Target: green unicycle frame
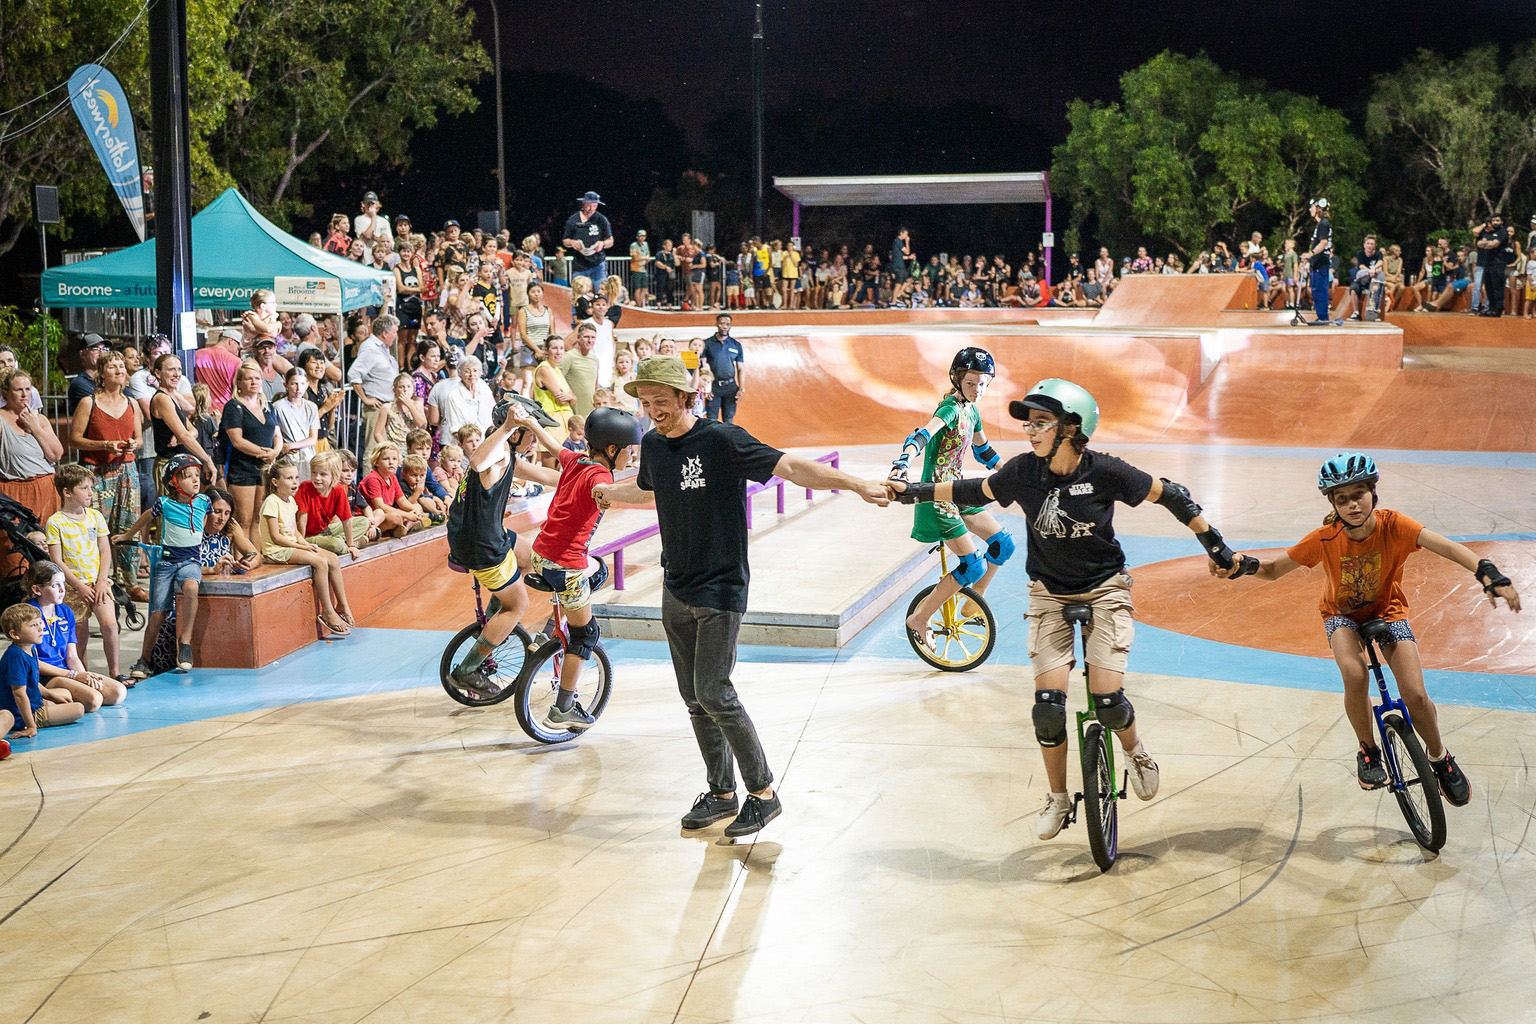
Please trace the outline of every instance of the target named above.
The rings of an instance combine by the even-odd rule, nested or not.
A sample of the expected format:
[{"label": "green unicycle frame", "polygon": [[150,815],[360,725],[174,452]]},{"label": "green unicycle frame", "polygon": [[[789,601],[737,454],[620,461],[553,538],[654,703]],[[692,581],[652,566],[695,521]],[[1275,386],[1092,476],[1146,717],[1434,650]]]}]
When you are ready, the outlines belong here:
[{"label": "green unicycle frame", "polygon": [[1118,856],[1118,801],[1125,796],[1128,772],[1116,783],[1115,741],[1098,719],[1094,707],[1087,653],[1086,632],[1092,628],[1092,607],[1087,604],[1070,604],[1063,607],[1063,616],[1081,641],[1086,707],[1076,713],[1083,790],[1075,795],[1068,823],[1076,820],[1080,805],[1084,812],[1084,822],[1094,860],[1102,872],[1110,869]]}]

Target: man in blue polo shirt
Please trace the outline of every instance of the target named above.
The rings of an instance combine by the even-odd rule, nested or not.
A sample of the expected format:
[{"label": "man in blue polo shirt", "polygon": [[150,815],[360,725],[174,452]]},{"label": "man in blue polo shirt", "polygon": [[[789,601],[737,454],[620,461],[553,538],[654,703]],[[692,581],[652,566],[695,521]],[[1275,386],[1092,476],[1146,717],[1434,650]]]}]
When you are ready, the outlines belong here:
[{"label": "man in blue polo shirt", "polygon": [[719,420],[728,424],[733,423],[738,400],[744,385],[744,351],[741,343],[729,335],[732,319],[730,315],[722,313],[716,317],[717,333],[706,340],[703,356],[715,376],[711,396],[707,401],[705,418]]}]

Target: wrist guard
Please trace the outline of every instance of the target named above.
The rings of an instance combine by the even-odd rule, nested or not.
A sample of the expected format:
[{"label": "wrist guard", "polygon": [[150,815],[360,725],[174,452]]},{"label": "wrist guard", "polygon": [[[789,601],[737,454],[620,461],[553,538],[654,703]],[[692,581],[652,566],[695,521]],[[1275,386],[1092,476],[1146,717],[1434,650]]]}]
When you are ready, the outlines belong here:
[{"label": "wrist guard", "polygon": [[910,454],[904,450],[892,463],[892,471],[901,471],[904,475],[909,469],[910,463]]},{"label": "wrist guard", "polygon": [[988,498],[983,489],[985,478],[964,478],[953,483],[952,499],[955,504],[962,507],[979,507],[990,503],[993,499]]},{"label": "wrist guard", "polygon": [[1260,568],[1260,561],[1255,557],[1244,555],[1238,561],[1238,571],[1229,579],[1237,579],[1243,576],[1256,574]]},{"label": "wrist guard", "polygon": [[1475,575],[1482,584],[1485,592],[1491,594],[1497,587],[1513,585],[1508,577],[1501,573],[1492,561],[1488,559],[1481,559],[1475,571]]},{"label": "wrist guard", "polygon": [[926,481],[912,481],[907,483],[905,489],[901,491],[894,492],[893,497],[898,503],[911,505],[920,502],[932,502],[934,498],[934,484]]},{"label": "wrist guard", "polygon": [[973,455],[979,464],[988,469],[994,469],[1001,458],[989,442],[984,444],[972,446]]},{"label": "wrist guard", "polygon": [[1235,554],[1225,542],[1220,532],[1213,527],[1195,536],[1200,542],[1209,556],[1220,568],[1230,570],[1235,563]]}]

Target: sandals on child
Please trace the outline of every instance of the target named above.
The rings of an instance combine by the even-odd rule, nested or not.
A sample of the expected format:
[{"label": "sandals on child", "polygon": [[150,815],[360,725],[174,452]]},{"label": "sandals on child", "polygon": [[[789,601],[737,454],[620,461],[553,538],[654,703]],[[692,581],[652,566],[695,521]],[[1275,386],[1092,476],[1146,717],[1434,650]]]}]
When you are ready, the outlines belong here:
[{"label": "sandals on child", "polygon": [[351,631],[349,626],[344,622],[333,623],[326,620],[325,615],[317,615],[317,621],[324,631],[328,631],[328,635],[322,637],[327,640],[348,636]]}]

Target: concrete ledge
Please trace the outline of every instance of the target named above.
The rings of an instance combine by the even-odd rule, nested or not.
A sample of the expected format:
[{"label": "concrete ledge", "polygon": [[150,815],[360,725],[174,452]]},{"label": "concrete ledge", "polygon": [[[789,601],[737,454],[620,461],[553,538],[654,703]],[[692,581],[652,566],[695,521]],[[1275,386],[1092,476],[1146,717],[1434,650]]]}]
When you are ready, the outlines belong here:
[{"label": "concrete ledge", "polygon": [[[198,666],[214,668],[253,668],[265,666],[321,638],[317,617],[321,611],[312,586],[311,568],[265,565],[242,576],[205,578],[201,586],[200,614],[193,640]],[[399,540],[388,540],[363,549],[358,560],[343,557],[343,576],[354,617],[360,620],[407,590],[431,570],[443,564],[447,556],[446,529],[440,525]]]}]

